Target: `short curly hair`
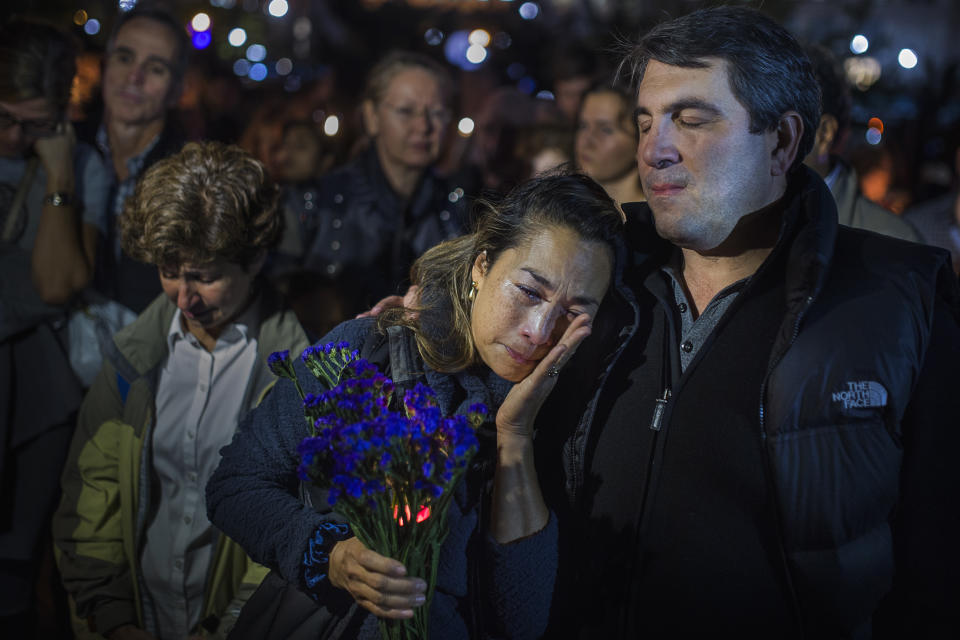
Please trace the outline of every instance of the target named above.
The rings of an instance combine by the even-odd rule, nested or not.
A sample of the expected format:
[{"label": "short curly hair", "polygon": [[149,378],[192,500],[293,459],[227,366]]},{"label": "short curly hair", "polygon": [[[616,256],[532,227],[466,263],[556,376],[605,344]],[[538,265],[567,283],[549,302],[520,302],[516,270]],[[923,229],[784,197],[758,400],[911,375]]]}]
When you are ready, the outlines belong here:
[{"label": "short curly hair", "polygon": [[247,267],[264,252],[277,245],[282,229],[282,215],[278,207],[279,191],[260,162],[239,147],[215,142],[187,143],[180,152],[156,163],[142,176],[118,221],[124,250],[133,258],[163,267],[177,267],[184,264],[202,264],[221,259]]}]

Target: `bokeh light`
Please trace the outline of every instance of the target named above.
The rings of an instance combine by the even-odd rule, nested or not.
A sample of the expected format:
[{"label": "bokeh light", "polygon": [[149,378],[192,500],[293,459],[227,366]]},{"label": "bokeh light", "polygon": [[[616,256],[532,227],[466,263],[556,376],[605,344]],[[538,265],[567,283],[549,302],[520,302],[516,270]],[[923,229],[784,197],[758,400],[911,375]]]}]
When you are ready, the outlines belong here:
[{"label": "bokeh light", "polygon": [[328,136],[334,136],[339,132],[340,126],[338,115],[330,115],[324,120],[323,127],[324,133]]},{"label": "bokeh light", "polygon": [[486,47],[490,44],[491,38],[490,34],[485,29],[475,29],[468,35],[468,41],[473,45],[478,45],[481,47]]},{"label": "bokeh light", "polygon": [[312,31],[312,25],[311,21],[308,17],[304,16],[296,19],[293,26],[293,34],[296,40],[301,40],[308,38]]},{"label": "bokeh light", "polygon": [[278,75],[285,76],[292,72],[293,68],[293,62],[288,58],[285,57],[278,60],[275,65],[275,69]]},{"label": "bokeh light", "polygon": [[429,45],[433,46],[437,46],[443,42],[444,36],[443,32],[439,29],[435,28],[430,28],[425,32],[424,36],[425,40]]},{"label": "bokeh light", "polygon": [[190,23],[194,31],[201,32],[209,30],[211,26],[211,20],[207,13],[200,12],[194,16]]},{"label": "bokeh light", "polygon": [[101,28],[100,22],[96,18],[88,19],[84,25],[84,32],[90,35],[98,34]]},{"label": "bokeh light", "polygon": [[265,79],[268,74],[268,70],[265,64],[261,63],[256,63],[250,67],[248,77],[252,80],[259,82]]},{"label": "bokeh light", "polygon": [[918,59],[916,53],[912,50],[908,48],[904,48],[899,52],[898,61],[901,66],[906,69],[912,69],[918,65]]},{"label": "bokeh light", "polygon": [[249,72],[251,64],[248,60],[244,59],[239,59],[234,62],[233,67],[233,71],[235,75],[240,76],[246,76]]},{"label": "bokeh light", "polygon": [[477,64],[472,62],[468,57],[468,50],[475,45],[470,45],[468,32],[464,30],[458,30],[450,34],[446,39],[444,46],[444,55],[448,62],[464,70],[471,70],[477,68]]},{"label": "bokeh light", "polygon": [[88,19],[88,15],[86,11],[81,9],[82,10],[78,10],[74,13],[73,20],[75,25],[80,26],[84,25]]},{"label": "bokeh light", "polygon": [[246,50],[246,58],[253,62],[259,62],[265,59],[267,54],[267,50],[263,45],[254,43],[250,45]]},{"label": "bokeh light", "polygon": [[194,33],[191,38],[192,45],[195,49],[200,50],[207,48],[212,43],[212,37],[210,31],[200,31]]},{"label": "bokeh light", "polygon": [[850,84],[862,91],[866,91],[878,81],[881,75],[881,65],[875,58],[868,56],[860,56],[858,57],[850,57],[845,60],[843,64],[846,76]]},{"label": "bokeh light", "polygon": [[228,40],[229,44],[235,47],[240,47],[247,41],[247,32],[242,28],[238,27],[231,30],[228,35]]},{"label": "bokeh light", "polygon": [[855,54],[861,54],[866,52],[869,47],[869,41],[864,35],[858,34],[852,38],[849,46],[851,51]]},{"label": "bokeh light", "polygon": [[521,5],[520,6],[518,11],[520,16],[525,20],[533,20],[539,15],[540,9],[539,5],[533,2],[526,2]]},{"label": "bokeh light", "polygon": [[555,96],[554,93],[548,90],[542,90],[537,93],[535,97],[539,99],[548,100],[555,100]]},{"label": "bokeh light", "polygon": [[526,73],[526,67],[521,63],[517,62],[513,62],[507,67],[506,71],[509,78],[513,80],[517,80],[523,77]]},{"label": "bokeh light", "polygon": [[877,130],[882,134],[884,130],[884,125],[881,119],[877,117],[871,117],[868,122],[868,127]]},{"label": "bokeh light", "polygon": [[274,17],[282,17],[286,15],[289,9],[289,6],[286,0],[271,0],[267,8],[269,14]]},{"label": "bokeh light", "polygon": [[464,136],[470,136],[473,132],[475,128],[475,123],[472,119],[468,117],[463,117],[458,123],[457,129],[460,134]]},{"label": "bokeh light", "polygon": [[468,61],[474,64],[480,64],[487,58],[487,50],[482,46],[478,44],[473,44],[468,47],[465,56]]},{"label": "bokeh light", "polygon": [[876,145],[880,143],[882,139],[882,132],[872,127],[867,130],[865,137],[867,142],[871,145]]}]

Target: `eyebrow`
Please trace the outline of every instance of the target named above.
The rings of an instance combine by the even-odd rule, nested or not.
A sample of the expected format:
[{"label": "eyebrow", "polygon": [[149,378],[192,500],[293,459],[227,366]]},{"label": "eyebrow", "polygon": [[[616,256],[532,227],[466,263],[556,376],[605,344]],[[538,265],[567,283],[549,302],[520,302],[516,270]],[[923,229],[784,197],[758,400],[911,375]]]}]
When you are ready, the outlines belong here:
[{"label": "eyebrow", "polygon": [[[694,109],[708,112],[713,115],[721,115],[721,110],[715,105],[701,98],[683,98],[667,105],[662,111],[665,113],[671,113],[688,109]],[[651,112],[645,106],[638,106],[633,113],[635,121],[640,115],[651,115]]]},{"label": "eyebrow", "polygon": [[[551,290],[554,290],[554,285],[545,277],[531,268],[527,267],[522,267],[521,270],[527,273],[536,281],[543,286]],[[591,304],[599,306],[599,302],[587,296],[574,296],[571,300],[572,303],[586,306]]]},{"label": "eyebrow", "polygon": [[[173,70],[173,64],[169,61],[157,55],[151,55],[147,57],[146,62],[156,62],[161,64],[169,70]],[[129,47],[124,46],[115,46],[110,53],[123,52],[136,56],[136,52]]]}]

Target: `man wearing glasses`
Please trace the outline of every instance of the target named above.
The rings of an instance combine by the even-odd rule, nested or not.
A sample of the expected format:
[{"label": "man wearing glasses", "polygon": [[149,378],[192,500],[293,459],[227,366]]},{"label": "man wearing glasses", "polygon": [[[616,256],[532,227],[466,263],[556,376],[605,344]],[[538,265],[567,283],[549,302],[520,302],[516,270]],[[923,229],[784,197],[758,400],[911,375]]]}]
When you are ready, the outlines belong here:
[{"label": "man wearing glasses", "polygon": [[75,66],[75,50],[67,36],[46,25],[19,20],[0,26],[0,408],[0,595],[0,627],[8,637],[34,637],[36,612],[33,603],[34,584],[44,553],[50,554],[49,543],[43,544],[58,491],[56,473],[64,461],[82,391],[65,352],[67,333],[64,322],[68,305],[92,278],[98,237],[104,229],[109,177],[94,149],[76,142],[72,126],[65,118]]},{"label": "man wearing glasses", "polygon": [[451,121],[452,83],[445,66],[422,54],[395,50],[381,59],[369,72],[362,102],[363,120],[370,144],[353,161],[324,176],[316,183],[301,185],[287,194],[285,205],[299,218],[303,254],[297,264],[334,282],[339,291],[350,294],[343,307],[348,315],[369,308],[373,301],[405,289],[410,264],[429,247],[462,232],[463,191],[434,172]]}]

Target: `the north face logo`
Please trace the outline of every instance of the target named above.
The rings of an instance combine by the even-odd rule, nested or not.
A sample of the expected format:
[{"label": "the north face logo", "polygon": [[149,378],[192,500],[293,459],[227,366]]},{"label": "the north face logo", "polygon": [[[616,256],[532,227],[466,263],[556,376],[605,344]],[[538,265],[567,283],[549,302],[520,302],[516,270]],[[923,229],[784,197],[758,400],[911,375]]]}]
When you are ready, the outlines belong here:
[{"label": "the north face logo", "polygon": [[832,393],[832,402],[841,403],[844,409],[859,408],[884,407],[887,403],[887,392],[883,385],[875,381],[851,381],[845,383],[846,389]]}]

